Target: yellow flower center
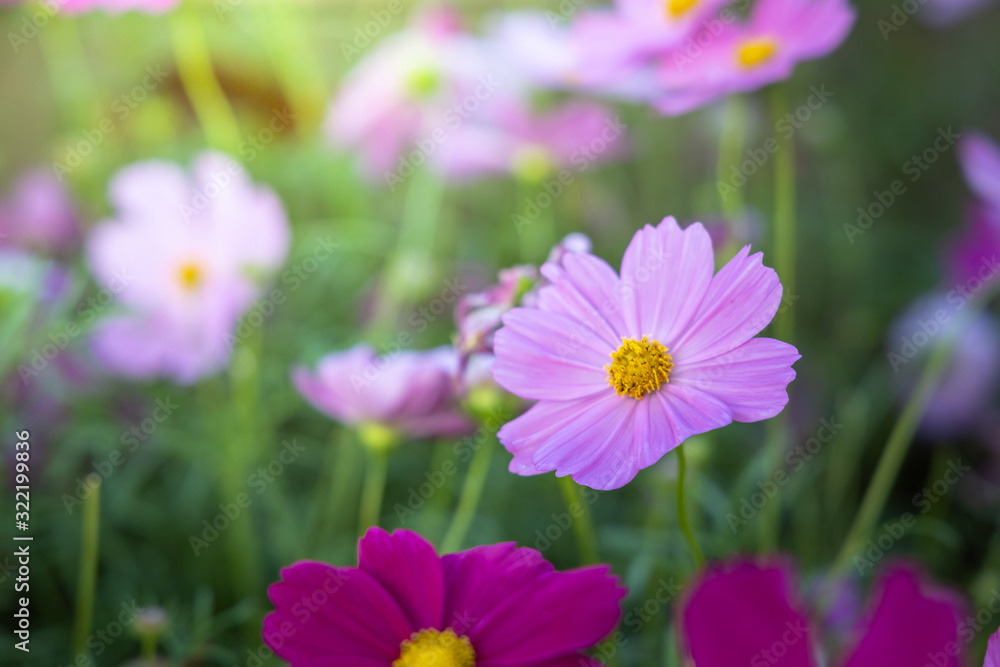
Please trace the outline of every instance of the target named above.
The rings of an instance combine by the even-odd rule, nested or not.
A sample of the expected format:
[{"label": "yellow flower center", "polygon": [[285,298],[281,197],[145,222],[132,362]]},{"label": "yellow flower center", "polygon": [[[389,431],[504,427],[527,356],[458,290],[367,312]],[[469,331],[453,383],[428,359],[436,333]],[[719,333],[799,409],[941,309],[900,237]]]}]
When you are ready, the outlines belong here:
[{"label": "yellow flower center", "polygon": [[412,634],[411,638],[402,642],[400,650],[400,657],[392,663],[392,667],[475,667],[475,653],[469,639],[464,636],[459,636],[449,628],[442,632],[432,629],[425,629]]},{"label": "yellow flower center", "polygon": [[687,13],[699,3],[699,0],[666,0],[664,5],[667,16],[673,18],[678,18]]},{"label": "yellow flower center", "polygon": [[649,341],[645,335],[641,340],[624,339],[618,350],[611,354],[612,363],[604,367],[608,372],[608,382],[620,396],[631,396],[636,399],[640,399],[647,393],[655,391],[663,384],[669,382],[669,375],[674,364],[667,348],[657,341]]},{"label": "yellow flower center", "polygon": [[550,154],[544,147],[534,144],[527,144],[516,149],[512,159],[512,168],[515,176],[527,183],[539,183],[552,171],[554,164]]},{"label": "yellow flower center", "polygon": [[772,58],[778,49],[778,44],[773,40],[769,38],[759,38],[746,41],[738,48],[736,56],[738,64],[745,69],[750,69],[760,65],[766,62]]},{"label": "yellow flower center", "polygon": [[200,287],[203,281],[203,271],[200,265],[194,262],[187,262],[180,266],[177,276],[179,281],[183,289],[187,291],[195,291]]}]

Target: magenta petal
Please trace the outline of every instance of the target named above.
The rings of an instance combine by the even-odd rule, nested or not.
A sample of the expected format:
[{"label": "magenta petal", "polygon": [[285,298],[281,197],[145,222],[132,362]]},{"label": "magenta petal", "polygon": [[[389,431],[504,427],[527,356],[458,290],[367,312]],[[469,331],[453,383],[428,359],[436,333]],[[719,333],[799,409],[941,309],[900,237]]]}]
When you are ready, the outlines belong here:
[{"label": "magenta petal", "polygon": [[443,625],[453,628],[457,634],[467,634],[475,639],[478,625],[510,594],[525,587],[532,587],[537,579],[554,570],[553,566],[534,549],[517,547],[513,542],[476,547],[462,552],[446,555],[441,558],[446,585],[446,601],[443,614]]},{"label": "magenta petal", "polygon": [[674,345],[672,351],[677,367],[725,354],[753,337],[769,324],[781,303],[782,287],[775,272],[763,265],[761,252],[750,256],[747,245],[713,277],[701,307]]},{"label": "magenta petal", "polygon": [[681,230],[674,218],[668,216],[655,228],[648,225],[635,234],[623,257],[620,277],[625,319],[631,336],[637,339],[647,335],[670,347],[698,310],[709,287],[714,266],[711,238],[700,222]]},{"label": "magenta petal", "polygon": [[904,566],[895,566],[882,575],[873,609],[859,629],[860,638],[850,656],[844,663],[844,667],[884,667],[889,664],[904,667],[923,667],[926,663],[942,667],[958,667],[965,663],[962,657],[966,643],[959,633],[962,605],[950,592],[942,589],[935,590],[923,584],[920,576],[914,569]]},{"label": "magenta petal", "polygon": [[800,356],[794,347],[784,342],[768,338],[754,338],[724,355],[678,366],[672,375],[671,384],[677,386],[694,387],[723,401],[732,411],[734,421],[751,422],[773,417],[783,409],[788,400],[786,388],[796,375],[791,366]]},{"label": "magenta petal", "polygon": [[539,663],[591,648],[611,632],[621,617],[620,599],[627,593],[605,565],[562,572],[550,572],[538,577],[531,584],[512,591],[475,626],[470,636],[477,653],[477,665],[515,665]]},{"label": "magenta petal", "polygon": [[[699,577],[679,616],[682,641],[697,667],[732,667],[736,665],[779,664],[783,667],[813,667],[814,663],[809,624],[793,592],[793,578],[786,563],[760,564],[747,560],[738,560],[710,569]],[[882,664],[900,664],[894,660]]]},{"label": "magenta petal", "polygon": [[397,530],[390,534],[378,527],[371,527],[359,542],[358,549],[359,568],[373,576],[397,602],[413,628],[420,629],[432,628],[440,629],[444,603],[444,578],[441,562],[433,546],[418,534],[407,530]]},{"label": "magenta petal", "polygon": [[[264,639],[277,655],[291,662],[294,667],[324,664],[316,661],[333,656],[390,662],[398,657],[400,644],[415,630],[391,595],[370,575],[356,568],[333,567],[320,562],[302,561],[281,570],[283,580],[271,585],[267,592],[276,610],[266,619]],[[279,635],[266,631],[277,628]]]}]

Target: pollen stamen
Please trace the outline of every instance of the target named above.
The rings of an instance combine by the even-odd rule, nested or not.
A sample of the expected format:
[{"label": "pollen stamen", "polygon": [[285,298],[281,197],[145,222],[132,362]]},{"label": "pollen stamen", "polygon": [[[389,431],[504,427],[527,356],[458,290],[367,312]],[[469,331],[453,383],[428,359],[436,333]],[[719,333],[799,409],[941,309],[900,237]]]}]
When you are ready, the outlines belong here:
[{"label": "pollen stamen", "polygon": [[604,367],[608,374],[608,382],[620,396],[631,396],[638,400],[648,393],[658,390],[662,384],[669,382],[669,375],[674,364],[667,348],[657,341],[650,341],[646,335],[640,340],[623,338],[622,344],[619,349],[611,354],[612,363]]},{"label": "pollen stamen", "polygon": [[773,39],[767,38],[759,38],[746,41],[738,48],[736,56],[739,66],[745,69],[751,69],[763,64],[773,58],[778,49],[778,45]]},{"label": "pollen stamen", "polygon": [[392,663],[392,667],[475,667],[475,652],[467,636],[459,636],[449,627],[442,632],[434,629],[426,629],[413,633],[409,639],[403,641],[400,648],[400,657]]},{"label": "pollen stamen", "polygon": [[199,288],[203,280],[203,271],[200,265],[194,262],[187,262],[180,267],[178,271],[178,279],[182,287],[186,291],[194,291]]}]

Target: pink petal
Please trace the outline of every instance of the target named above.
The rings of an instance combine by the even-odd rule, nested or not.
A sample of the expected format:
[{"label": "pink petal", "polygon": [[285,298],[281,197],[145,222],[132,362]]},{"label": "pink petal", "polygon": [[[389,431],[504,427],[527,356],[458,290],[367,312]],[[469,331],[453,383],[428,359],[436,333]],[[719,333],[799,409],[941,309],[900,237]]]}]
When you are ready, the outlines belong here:
[{"label": "pink petal", "polygon": [[601,259],[588,253],[567,253],[560,264],[546,263],[541,269],[543,276],[553,283],[540,290],[538,304],[539,309],[568,316],[583,322],[603,341],[616,350],[627,333],[620,295],[620,285],[618,277],[610,266]]},{"label": "pink petal", "polygon": [[637,338],[647,335],[669,347],[689,322],[700,306],[712,279],[714,260],[710,236],[699,222],[681,230],[674,218],[668,216],[655,228],[647,226],[637,232],[625,252],[620,279],[625,318],[630,336]]},{"label": "pink petal", "polygon": [[419,629],[433,628],[440,629],[444,603],[444,578],[440,560],[433,546],[419,535],[407,530],[398,530],[391,534],[378,527],[371,527],[359,542],[358,549],[359,568],[374,577],[396,601],[407,617],[411,627]]},{"label": "pink petal", "polygon": [[999,630],[991,636],[988,643],[987,653],[985,657],[984,667],[1000,667],[1000,630]]},{"label": "pink petal", "polygon": [[753,337],[769,324],[781,303],[782,287],[774,270],[763,266],[761,253],[750,255],[747,245],[713,277],[698,312],[671,349],[677,367],[698,362],[725,354]]},{"label": "pink petal", "polygon": [[949,590],[931,588],[923,584],[920,576],[913,568],[895,565],[882,575],[872,609],[858,631],[859,640],[843,667],[883,667],[890,664],[905,667],[923,667],[926,663],[943,667],[958,667],[966,663],[962,659],[967,643],[958,633],[962,615],[962,605]]},{"label": "pink petal", "polygon": [[[736,665],[762,665],[779,664],[783,667],[813,667],[814,663],[809,624],[793,591],[793,579],[788,564],[760,564],[747,560],[736,560],[713,568],[702,574],[692,586],[690,595],[683,605],[680,615],[681,640],[694,663],[701,667],[732,667]],[[891,660],[885,664],[901,664]]]},{"label": "pink petal", "polygon": [[611,363],[611,353],[618,347],[609,348],[596,338],[585,324],[562,315],[526,308],[516,308],[503,315],[504,326],[494,335],[495,362],[492,368],[493,377],[502,387],[521,397],[536,400],[546,399],[563,400],[586,397],[610,388],[604,366]]},{"label": "pink petal", "polygon": [[751,422],[770,418],[779,413],[788,402],[786,387],[796,376],[791,366],[800,356],[794,347],[786,343],[768,338],[754,338],[725,354],[694,363],[689,363],[678,366],[671,375],[671,385],[696,388],[721,400],[732,410],[734,421]]},{"label": "pink petal", "polygon": [[959,157],[967,181],[974,192],[995,207],[1000,207],[1000,147],[988,137],[980,133],[970,133],[959,141]]}]

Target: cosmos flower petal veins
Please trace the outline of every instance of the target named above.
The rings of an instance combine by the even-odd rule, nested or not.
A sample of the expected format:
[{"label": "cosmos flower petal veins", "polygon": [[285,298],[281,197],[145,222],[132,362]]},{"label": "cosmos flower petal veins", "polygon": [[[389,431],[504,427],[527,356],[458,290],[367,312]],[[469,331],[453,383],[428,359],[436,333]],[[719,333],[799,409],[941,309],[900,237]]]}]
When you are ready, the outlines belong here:
[{"label": "cosmos flower petal veins", "polygon": [[698,222],[682,230],[672,217],[637,231],[625,253],[620,276],[604,261],[588,253],[568,254],[560,265],[546,264],[541,271],[550,284],[540,290],[535,308],[514,308],[503,316],[503,327],[495,334],[493,375],[498,384],[519,397],[537,401],[527,412],[503,426],[498,437],[513,457],[509,470],[526,476],[551,471],[596,489],[613,489],[625,484],[687,438],[738,421],[750,422],[773,417],[787,405],[787,385],[796,377],[792,365],[800,356],[790,344],[755,336],[768,325],[781,303],[782,289],[776,273],[763,265],[762,254],[743,249],[713,276],[714,261],[709,233]]}]

